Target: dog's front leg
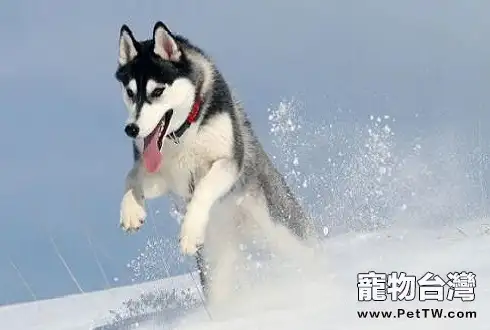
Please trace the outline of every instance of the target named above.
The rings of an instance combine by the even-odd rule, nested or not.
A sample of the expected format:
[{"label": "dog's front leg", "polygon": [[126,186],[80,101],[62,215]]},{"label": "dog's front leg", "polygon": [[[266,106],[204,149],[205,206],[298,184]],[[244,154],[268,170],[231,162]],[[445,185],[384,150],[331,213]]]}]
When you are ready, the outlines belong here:
[{"label": "dog's front leg", "polygon": [[181,225],[180,243],[181,249],[183,254],[194,255],[199,247],[204,243],[204,237],[209,219],[209,215],[211,208],[216,201],[230,191],[237,179],[238,175],[238,169],[234,160],[226,158],[215,161],[206,175],[200,181],[195,188],[193,196],[187,207],[187,212]]},{"label": "dog's front leg", "polygon": [[143,224],[146,218],[145,203],[145,199],[150,199],[158,197],[166,193],[167,187],[163,178],[158,174],[148,174],[141,165],[139,161],[137,161],[127,175],[125,185],[125,192],[121,202],[120,215],[120,224],[123,230],[130,232],[137,231]]}]

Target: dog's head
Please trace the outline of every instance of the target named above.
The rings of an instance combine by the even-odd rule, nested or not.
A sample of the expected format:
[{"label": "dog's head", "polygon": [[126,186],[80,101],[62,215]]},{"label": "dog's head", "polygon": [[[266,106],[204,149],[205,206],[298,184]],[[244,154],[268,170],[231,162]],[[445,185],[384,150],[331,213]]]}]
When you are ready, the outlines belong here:
[{"label": "dog's head", "polygon": [[116,74],[116,78],[122,85],[123,99],[129,112],[129,116],[125,128],[126,134],[133,139],[142,155],[146,169],[152,173],[159,169],[162,158],[163,141],[168,133],[175,131],[184,123],[195,101],[196,87],[189,77],[191,68],[190,64],[179,42],[162,22],[156,22],[153,31],[153,38],[145,41],[137,41],[134,37],[132,32],[125,24],[121,27],[120,32],[118,68]]}]

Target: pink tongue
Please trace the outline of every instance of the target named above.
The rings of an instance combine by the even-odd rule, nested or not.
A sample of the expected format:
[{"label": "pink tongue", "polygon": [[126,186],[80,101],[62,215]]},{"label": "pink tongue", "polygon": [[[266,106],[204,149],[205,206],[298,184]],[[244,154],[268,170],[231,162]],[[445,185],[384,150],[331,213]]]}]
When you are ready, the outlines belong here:
[{"label": "pink tongue", "polygon": [[160,129],[159,124],[153,132],[144,139],[144,149],[143,154],[144,164],[146,168],[150,173],[155,172],[159,169],[161,162],[161,158],[162,156],[158,147],[158,140]]}]

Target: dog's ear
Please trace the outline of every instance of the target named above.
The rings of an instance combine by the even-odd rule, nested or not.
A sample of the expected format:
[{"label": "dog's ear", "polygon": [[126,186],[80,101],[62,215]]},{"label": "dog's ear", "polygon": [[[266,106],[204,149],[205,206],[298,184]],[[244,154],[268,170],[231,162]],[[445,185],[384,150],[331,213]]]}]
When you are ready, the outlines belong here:
[{"label": "dog's ear", "polygon": [[155,24],[153,32],[154,49],[154,53],[162,58],[162,59],[177,62],[181,59],[181,52],[175,40],[170,31],[165,24],[159,21]]},{"label": "dog's ear", "polygon": [[119,63],[121,67],[126,64],[135,58],[138,54],[138,43],[135,39],[131,31],[127,25],[123,25],[120,30],[119,54]]}]

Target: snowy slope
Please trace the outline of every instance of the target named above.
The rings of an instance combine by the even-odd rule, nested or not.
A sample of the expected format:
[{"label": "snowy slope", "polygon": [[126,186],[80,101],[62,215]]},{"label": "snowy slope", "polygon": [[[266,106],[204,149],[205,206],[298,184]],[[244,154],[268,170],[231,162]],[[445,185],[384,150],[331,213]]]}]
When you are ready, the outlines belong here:
[{"label": "snowy slope", "polygon": [[[298,329],[459,329],[466,326],[476,329],[489,329],[490,287],[490,220],[475,217],[485,205],[482,199],[482,177],[477,170],[480,161],[456,150],[474,150],[452,140],[449,144],[446,135],[417,137],[405,143],[393,135],[394,119],[388,116],[371,116],[365,125],[310,123],[302,119],[294,104],[283,103],[270,113],[274,146],[280,149],[274,160],[285,167],[281,169],[296,190],[310,202],[305,202],[318,218],[320,227],[327,226],[330,230],[325,241],[313,259],[289,260],[274,259],[272,263],[258,263],[255,257],[248,261],[251,271],[239,280],[243,287],[226,305],[219,308],[204,309],[197,287],[197,276],[191,274],[133,286],[51,300],[0,307],[0,329],[95,329],[99,330],[126,329],[196,329],[224,330],[275,329],[287,330]],[[476,276],[475,300],[471,302],[454,301],[358,302],[357,274],[371,271],[382,273],[402,272],[419,277],[430,271],[445,279],[448,272],[472,271]],[[476,318],[424,318],[360,319],[357,312],[370,311],[391,311],[396,313],[403,308],[409,313],[424,313],[422,309],[442,309],[444,316],[448,312],[476,312]],[[156,254],[167,256],[171,251],[157,249]]]},{"label": "snowy slope", "polygon": [[[2,329],[51,329],[131,329],[130,324],[137,323],[141,329],[347,329],[454,329],[467,326],[473,329],[489,329],[490,287],[490,265],[488,261],[490,250],[489,221],[478,220],[465,223],[456,227],[447,227],[443,230],[403,229],[393,229],[371,234],[347,234],[332,238],[325,243],[323,252],[310,264],[302,264],[302,272],[295,272],[290,265],[269,269],[270,279],[257,282],[253,288],[240,292],[234,301],[229,303],[225,308],[205,310],[201,307],[186,310],[181,300],[179,308],[169,308],[167,312],[155,313],[145,316],[137,315],[148,313],[152,302],[166,303],[148,293],[177,288],[190,288],[194,294],[194,301],[200,302],[195,290],[195,277],[185,276],[129,287],[44,301],[8,306],[0,308],[0,323]],[[471,302],[452,301],[438,302],[357,302],[356,274],[371,270],[382,272],[402,271],[419,276],[429,271],[444,276],[447,272],[467,270],[476,273],[475,301]],[[443,308],[447,311],[477,311],[476,319],[407,319],[360,320],[357,315],[358,310],[391,310],[395,311],[399,308],[414,310],[418,308]],[[114,323],[115,314],[123,319]],[[132,305],[126,302],[133,298]],[[146,309],[137,307],[145,304]],[[144,296],[147,303],[140,299]]]}]

